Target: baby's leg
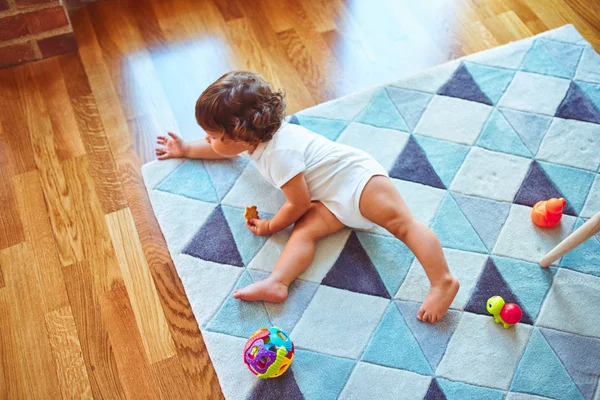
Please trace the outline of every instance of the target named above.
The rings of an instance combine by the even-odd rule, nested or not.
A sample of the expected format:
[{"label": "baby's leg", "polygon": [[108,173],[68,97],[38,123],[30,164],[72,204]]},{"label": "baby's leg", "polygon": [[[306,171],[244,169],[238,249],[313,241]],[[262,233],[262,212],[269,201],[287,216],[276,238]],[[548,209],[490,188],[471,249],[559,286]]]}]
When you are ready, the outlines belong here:
[{"label": "baby's leg", "polygon": [[233,297],[240,300],[254,301],[282,302],[287,298],[289,285],[303,272],[309,267],[314,257],[317,241],[326,236],[341,230],[345,226],[320,202],[313,202],[310,209],[295,223],[292,233],[271,274],[268,278],[250,285],[234,292]]},{"label": "baby's leg", "polygon": [[383,227],[407,245],[422,265],[430,281],[430,290],[417,314],[417,319],[428,322],[437,322],[447,311],[459,288],[459,281],[451,275],[439,241],[433,232],[426,226],[415,219],[389,178],[382,176],[375,176],[368,182],[361,196],[360,205],[360,210],[363,216],[375,223]]}]

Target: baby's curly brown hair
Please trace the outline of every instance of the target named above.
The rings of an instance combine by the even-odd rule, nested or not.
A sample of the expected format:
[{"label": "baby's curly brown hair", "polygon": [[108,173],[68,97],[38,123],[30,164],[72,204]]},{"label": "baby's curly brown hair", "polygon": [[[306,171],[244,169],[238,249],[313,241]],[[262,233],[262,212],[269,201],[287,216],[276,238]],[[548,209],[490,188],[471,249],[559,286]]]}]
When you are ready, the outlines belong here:
[{"label": "baby's curly brown hair", "polygon": [[224,139],[228,139],[245,142],[254,145],[271,140],[273,136],[280,127],[285,116],[285,106],[284,95],[282,91],[273,91],[269,85],[260,74],[243,71],[233,71],[223,75],[208,87],[197,100],[195,113],[197,122],[205,131],[224,132]]}]

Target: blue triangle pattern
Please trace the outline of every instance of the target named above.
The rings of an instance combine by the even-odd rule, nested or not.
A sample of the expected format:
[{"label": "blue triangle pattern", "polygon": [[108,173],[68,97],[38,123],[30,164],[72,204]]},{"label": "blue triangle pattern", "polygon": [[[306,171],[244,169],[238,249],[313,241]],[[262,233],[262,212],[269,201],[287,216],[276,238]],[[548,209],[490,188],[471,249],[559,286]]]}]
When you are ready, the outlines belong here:
[{"label": "blue triangle pattern", "polygon": [[474,79],[481,89],[494,104],[498,102],[515,75],[516,71],[508,69],[492,67],[475,63],[465,62],[464,64]]},{"label": "blue triangle pattern", "polygon": [[[590,238],[573,249],[563,256],[560,262],[560,266],[566,268],[593,275],[600,277],[600,242],[594,238]],[[583,225],[583,221],[581,219],[577,219],[573,229],[574,231]]]},{"label": "blue triangle pattern", "polygon": [[[466,217],[464,215],[454,199],[447,193],[443,199],[437,214],[431,228],[437,235],[443,247],[447,247],[455,249],[483,253],[487,253],[488,251]],[[456,232],[462,232],[458,236]]]},{"label": "blue triangle pattern", "polygon": [[461,63],[450,79],[438,90],[437,94],[452,97],[460,98],[466,100],[483,103],[489,105],[493,105],[489,98],[481,90],[463,63]]},{"label": "blue triangle pattern", "polygon": [[328,286],[360,293],[387,298],[389,299],[390,295],[376,269],[357,237],[356,232],[352,232],[343,249],[338,259],[320,284]]},{"label": "blue triangle pattern", "polygon": [[598,385],[600,373],[597,367],[597,362],[600,358],[600,339],[582,336],[554,330],[541,328],[540,331],[552,349],[558,357],[579,389],[586,399],[592,399]]},{"label": "blue triangle pattern", "polygon": [[[513,202],[517,204],[533,207],[538,201],[545,200],[552,198],[558,198],[565,197],[556,187],[538,163],[537,161],[533,161],[530,166],[530,168],[517,193]],[[568,202],[563,210],[563,213],[574,216],[577,215]]]},{"label": "blue triangle pattern", "polygon": [[390,98],[398,110],[405,121],[411,132],[413,131],[432,98],[431,94],[423,92],[397,88],[389,85],[386,89]]},{"label": "blue triangle pattern", "polygon": [[418,144],[411,134],[405,147],[396,160],[389,173],[390,177],[414,182],[442,189],[447,189],[431,165],[423,150]]},{"label": "blue triangle pattern", "polygon": [[[392,302],[389,306],[380,324],[377,328],[364,352],[362,360],[364,361],[395,368],[403,369],[422,374],[430,375],[433,373],[418,343],[411,332],[396,305]],[[402,342],[401,346],[397,345]]]},{"label": "blue triangle pattern", "polygon": [[436,173],[446,187],[449,187],[465,159],[471,147],[453,142],[441,140],[425,136],[413,135],[416,141],[424,151],[427,158]]},{"label": "blue triangle pattern", "polygon": [[440,386],[447,400],[477,399],[478,400],[500,400],[504,399],[504,391],[485,387],[477,386],[461,382],[456,382],[441,378],[437,378]]},{"label": "blue triangle pattern", "polygon": [[[207,325],[206,329],[213,332],[222,333],[240,337],[247,338],[259,328],[273,326],[262,302],[248,302],[237,300],[230,296],[225,299],[221,307]],[[241,275],[234,289],[235,290],[245,287],[253,282],[246,269]],[[234,324],[230,323],[235,320]]]},{"label": "blue triangle pattern", "polygon": [[548,268],[540,268],[538,264],[528,262],[505,257],[493,256],[493,261],[503,278],[517,298],[520,306],[526,310],[533,320],[537,318],[543,302],[552,284],[556,270],[554,267]]},{"label": "blue triangle pattern", "polygon": [[303,400],[304,398],[294,378],[293,367],[290,367],[290,369],[276,379],[260,379],[248,400],[279,400],[283,399],[290,400]]},{"label": "blue triangle pattern", "polygon": [[484,243],[488,250],[492,250],[500,233],[501,229],[509,215],[510,208],[510,204],[480,197],[469,196],[458,193],[451,193],[461,210],[477,233],[479,237]]},{"label": "blue triangle pattern", "polygon": [[566,119],[572,119],[600,124],[600,111],[594,104],[584,91],[576,83],[572,81],[568,90],[563,100],[557,110],[555,116]]},{"label": "blue triangle pattern", "polygon": [[458,311],[450,309],[447,313],[440,321],[435,324],[424,323],[416,319],[416,315],[421,305],[420,303],[410,302],[395,300],[396,303],[413,335],[419,344],[423,353],[434,371],[438,365],[446,351],[447,346],[458,325],[462,313]]},{"label": "blue triangle pattern", "polygon": [[432,378],[429,388],[424,397],[424,400],[446,400],[446,397],[439,386],[436,378]]},{"label": "blue triangle pattern", "polygon": [[530,158],[533,156],[522,141],[520,137],[499,111],[496,108],[492,113],[477,141],[477,145],[490,150],[512,154]]},{"label": "blue triangle pattern", "polygon": [[204,165],[210,177],[210,181],[215,189],[220,202],[227,194],[233,186],[248,164],[249,160],[243,157],[240,157],[233,159],[205,161]]},{"label": "blue triangle pattern", "polygon": [[368,107],[357,117],[356,122],[362,123],[382,128],[386,128],[404,131],[407,132],[410,130],[394,104],[388,95],[388,92],[382,88],[373,97]]},{"label": "blue triangle pattern", "polygon": [[202,201],[215,203],[219,202],[218,197],[209,175],[202,161],[194,160],[186,160],[183,164],[158,185],[157,190],[159,190],[175,194]]},{"label": "blue triangle pattern", "polygon": [[538,39],[533,44],[526,56],[521,67],[523,71],[565,78],[571,78],[568,72],[557,61],[548,49],[544,45],[542,41]]},{"label": "blue triangle pattern", "polygon": [[211,214],[205,223],[183,250],[183,253],[205,260],[219,263],[243,267],[244,265],[232,233],[222,210],[222,206],[217,206]]},{"label": "blue triangle pattern", "polygon": [[[483,271],[475,287],[467,305],[464,311],[490,316],[492,323],[493,320],[487,310],[486,303],[489,298],[497,295],[503,297],[506,303],[512,303],[519,304],[518,298],[512,291],[498,270],[493,260],[489,257]],[[521,307],[523,312],[521,323],[533,324],[533,321],[525,308]]]},{"label": "blue triangle pattern", "polygon": [[294,374],[296,381],[305,399],[329,399],[333,400],[338,399],[340,393],[346,384],[357,361],[296,348],[293,364]]},{"label": "blue triangle pattern", "polygon": [[572,78],[575,74],[583,52],[584,48],[583,46],[562,42],[552,40],[540,39],[540,41],[548,51],[554,58],[555,61],[560,64],[566,73],[568,78]]},{"label": "blue triangle pattern", "polygon": [[237,248],[241,256],[243,264],[247,266],[264,245],[268,239],[267,235],[263,237],[254,234],[246,228],[246,220],[243,218],[244,210],[222,205],[221,208],[237,246]]},{"label": "blue triangle pattern", "polygon": [[582,210],[592,185],[595,178],[595,174],[588,171],[576,168],[538,161],[538,163],[563,195],[577,215]]},{"label": "blue triangle pattern", "polygon": [[330,140],[335,141],[350,123],[347,121],[337,120],[314,117],[309,117],[301,115],[296,115],[299,125],[303,126],[312,131],[321,134]]},{"label": "blue triangle pattern", "polygon": [[534,328],[529,342],[519,363],[510,387],[510,391],[530,393],[552,398],[579,399],[585,399],[554,352],[537,328]]},{"label": "blue triangle pattern", "polygon": [[581,81],[576,81],[576,84],[586,93],[588,97],[598,110],[600,110],[600,85]]},{"label": "blue triangle pattern", "polygon": [[414,255],[406,245],[396,238],[362,232],[358,232],[357,236],[366,253],[377,270],[389,294],[395,294],[399,288],[407,274],[414,259]]},{"label": "blue triangle pattern", "polygon": [[500,111],[515,130],[523,142],[534,156],[538,152],[539,146],[549,127],[552,121],[552,117],[515,110],[501,108]]},{"label": "blue triangle pattern", "polygon": [[300,125],[300,123],[298,119],[297,115],[293,114],[295,115],[291,115],[288,121],[288,123],[298,125]]}]

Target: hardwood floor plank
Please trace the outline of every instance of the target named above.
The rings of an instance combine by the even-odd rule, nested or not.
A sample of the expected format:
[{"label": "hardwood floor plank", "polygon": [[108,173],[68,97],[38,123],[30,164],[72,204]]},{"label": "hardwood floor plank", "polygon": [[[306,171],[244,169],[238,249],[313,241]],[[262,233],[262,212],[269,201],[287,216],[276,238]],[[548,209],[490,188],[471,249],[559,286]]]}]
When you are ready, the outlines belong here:
[{"label": "hardwood floor plank", "polygon": [[0,212],[0,250],[6,248],[13,246],[24,241],[25,239],[22,225],[20,220],[17,206],[14,195],[10,177],[7,169],[4,169],[4,163],[0,163],[0,191],[0,204],[2,204],[2,212]]},{"label": "hardwood floor plank", "polygon": [[6,314],[2,316],[2,325],[9,326],[12,333],[8,338],[8,348],[20,349],[13,353],[14,358],[5,361],[14,365],[19,387],[16,391],[23,394],[23,398],[60,398],[60,393],[58,377],[55,369],[50,342],[45,329],[38,329],[45,326],[42,293],[40,289],[44,282],[37,272],[36,260],[29,243],[23,243],[0,251],[0,263],[3,267],[6,283],[2,291],[8,304],[4,304]]},{"label": "hardwood floor plank", "polygon": [[186,381],[186,377],[178,356],[175,356],[154,364],[151,367],[154,378],[156,381],[160,390],[161,398],[166,399],[179,399],[184,400],[189,399],[202,398],[200,394],[194,395],[188,385],[180,383]]},{"label": "hardwood floor plank", "polygon": [[97,278],[90,264],[86,261],[82,261],[63,268],[64,278],[68,293],[73,316],[79,335],[83,356],[92,393],[94,398],[99,399],[103,398],[126,399],[125,394],[115,359],[114,348],[109,337],[108,332],[102,318],[99,296],[94,283]]},{"label": "hardwood floor plank", "polygon": [[62,399],[93,399],[92,392],[83,357],[76,326],[70,307],[66,307],[50,312],[45,315],[46,327],[52,348],[52,351],[58,375],[60,388],[62,395]]},{"label": "hardwood floor plank", "polygon": [[37,267],[37,273],[40,280],[44,282],[40,289],[44,306],[44,311],[48,312],[68,306],[68,298],[63,278],[62,267],[56,245],[48,212],[44,198],[39,172],[35,170],[27,173],[15,176],[12,181],[19,210],[27,242],[35,244],[31,249],[37,262],[31,265]]},{"label": "hardwood floor plank", "polygon": [[0,289],[4,288],[5,286],[4,275],[2,271],[2,266],[0,263]]},{"label": "hardwood floor plank", "polygon": [[468,36],[472,38],[471,40],[466,40],[463,49],[466,54],[471,54],[488,49],[498,46],[499,44],[497,40],[481,21],[475,21],[470,23],[465,27],[467,32],[469,32]]},{"label": "hardwood floor plank", "polygon": [[25,398],[26,393],[23,387],[24,381],[20,376],[19,363],[19,357],[22,350],[20,343],[16,337],[18,330],[13,327],[12,322],[10,309],[14,300],[11,291],[3,288],[0,292],[0,398],[5,399],[20,399]]},{"label": "hardwood floor plank", "polygon": [[91,165],[94,184],[105,214],[108,214],[126,207],[126,203],[116,171],[109,143],[107,139],[91,89],[80,58],[77,53],[60,56],[60,64],[63,75],[68,76],[67,87],[79,131],[83,139]]},{"label": "hardwood floor plank", "polygon": [[106,216],[106,220],[119,263],[137,326],[140,332],[142,343],[148,359],[151,364],[161,361],[174,355],[175,351],[173,340],[170,334],[168,323],[166,319],[147,263],[142,248],[130,210],[126,208]]},{"label": "hardwood floor plank", "polygon": [[212,1],[218,9],[223,19],[227,22],[239,18],[243,18],[244,16],[241,8],[236,1],[218,1]]},{"label": "hardwood floor plank", "polygon": [[70,11],[72,25],[79,47],[79,53],[87,75],[92,92],[94,96],[110,147],[115,154],[125,151],[131,146],[132,142],[127,126],[126,119],[106,63],[103,52],[99,45],[89,17],[87,6]]},{"label": "hardwood floor plank", "polygon": [[[86,151],[80,134],[78,128],[76,119],[71,105],[70,96],[67,90],[58,58],[51,58],[43,61],[43,66],[36,69],[40,72],[35,76],[39,77],[38,86],[42,98],[44,99],[51,122],[52,129],[56,150],[59,160],[62,160],[83,155]],[[66,81],[73,79],[70,75]]]},{"label": "hardwood floor plank", "polygon": [[482,21],[485,26],[492,34],[499,44],[505,44],[517,40],[533,36],[533,34],[529,29],[517,15],[514,11],[511,10],[504,13],[499,14],[496,16],[488,18]]},{"label": "hardwood floor plank", "polygon": [[94,281],[96,292],[100,294],[122,284],[123,280],[118,261],[98,198],[95,194],[92,180],[90,163],[86,156],[64,161],[62,165],[67,184],[67,192],[69,196],[69,201],[74,205],[74,209],[67,210],[73,214],[73,218],[76,224],[80,225],[82,253],[83,257],[76,260],[80,262],[86,260],[94,271]]},{"label": "hardwood floor plank", "polygon": [[6,163],[2,162],[2,174],[16,175],[27,172],[35,169],[35,165],[32,146],[27,130],[25,114],[21,102],[19,89],[15,78],[14,69],[0,69],[0,161],[5,159]]},{"label": "hardwood floor plank", "polygon": [[126,196],[130,202],[130,207],[144,253],[152,274],[163,309],[167,318],[180,362],[190,388],[197,398],[208,399],[221,399],[222,395],[215,371],[211,363],[201,334],[167,248],[165,241],[151,206],[140,172],[141,163],[134,153],[118,155],[117,162]]},{"label": "hardwood floor plank", "polygon": [[118,286],[103,294],[100,301],[103,319],[111,341],[116,362],[125,394],[129,398],[138,398],[143,393],[143,399],[159,399],[159,391],[154,381],[144,352],[144,348],[136,324],[136,319],[130,305],[130,299],[125,286]]}]

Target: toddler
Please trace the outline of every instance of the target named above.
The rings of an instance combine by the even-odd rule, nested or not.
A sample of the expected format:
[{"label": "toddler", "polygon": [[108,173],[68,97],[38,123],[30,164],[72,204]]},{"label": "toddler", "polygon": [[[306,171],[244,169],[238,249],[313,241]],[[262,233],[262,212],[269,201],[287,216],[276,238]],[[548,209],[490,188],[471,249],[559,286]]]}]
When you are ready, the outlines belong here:
[{"label": "toddler", "polygon": [[235,157],[241,154],[247,156],[266,180],[283,192],[286,202],[272,219],[253,219],[247,222],[247,228],[256,235],[264,236],[278,232],[294,224],[291,236],[268,278],[234,292],[234,298],[249,301],[282,302],[287,298],[289,286],[312,262],[318,240],[346,227],[367,229],[376,224],[384,228],[407,245],[422,265],[430,281],[430,290],[417,314],[418,320],[435,323],[446,313],[459,288],[459,281],[450,274],[439,240],[429,228],[415,219],[388,176],[386,170],[366,152],[331,141],[298,125],[286,123],[284,119],[285,104],[281,92],[274,92],[260,75],[247,72],[231,72],[222,76],[202,93],[196,104],[196,120],[206,133],[205,140],[186,143],[170,131],[168,137],[158,136],[157,143],[162,146],[155,151],[160,160],[180,157],[204,159],[218,159]]}]

